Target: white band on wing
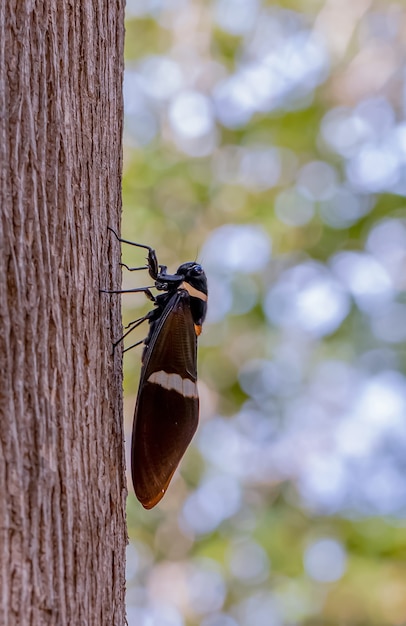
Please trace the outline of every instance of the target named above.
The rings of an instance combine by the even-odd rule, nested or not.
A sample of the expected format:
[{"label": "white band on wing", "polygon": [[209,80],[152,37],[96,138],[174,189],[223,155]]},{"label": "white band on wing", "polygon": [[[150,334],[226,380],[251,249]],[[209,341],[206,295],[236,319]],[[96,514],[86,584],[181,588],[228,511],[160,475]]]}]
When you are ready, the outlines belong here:
[{"label": "white band on wing", "polygon": [[186,397],[193,398],[198,398],[197,386],[196,383],[187,378],[184,379],[179,375],[175,373],[168,373],[162,370],[152,373],[149,377],[147,382],[157,384],[167,390],[173,390]]}]

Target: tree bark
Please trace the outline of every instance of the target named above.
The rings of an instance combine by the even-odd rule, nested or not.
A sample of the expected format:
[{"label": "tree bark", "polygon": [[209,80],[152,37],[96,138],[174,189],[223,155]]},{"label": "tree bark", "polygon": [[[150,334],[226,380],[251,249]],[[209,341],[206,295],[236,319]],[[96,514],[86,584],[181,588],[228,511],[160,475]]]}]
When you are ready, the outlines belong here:
[{"label": "tree bark", "polygon": [[112,340],[121,333],[119,297],[112,299],[98,292],[101,287],[119,286],[119,245],[112,245],[107,225],[119,230],[121,199],[122,74],[123,68],[124,0],[0,0],[0,174],[1,178],[0,273],[0,625],[121,625],[125,623],[124,594],[126,481],[123,438],[120,353],[112,354]]}]

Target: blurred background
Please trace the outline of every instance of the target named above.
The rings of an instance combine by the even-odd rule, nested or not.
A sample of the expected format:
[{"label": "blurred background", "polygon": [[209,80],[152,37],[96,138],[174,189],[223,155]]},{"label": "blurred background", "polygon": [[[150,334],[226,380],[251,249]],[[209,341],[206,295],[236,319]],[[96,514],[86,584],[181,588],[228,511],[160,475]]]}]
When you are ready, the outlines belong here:
[{"label": "blurred background", "polygon": [[[277,3],[258,0],[127,0],[126,40],[123,237],[153,246],[171,272],[185,261],[198,259],[209,278],[209,314],[199,341],[201,418],[198,432],[162,502],[149,513],[136,501],[129,481],[128,626],[400,626],[406,624],[406,296],[406,5],[401,0],[287,0]],[[138,384],[141,351],[138,347],[124,356],[127,453]],[[124,324],[140,316],[151,307],[142,295],[123,296]],[[144,263],[144,251],[123,245],[123,261],[135,266]],[[123,273],[126,288],[151,284],[146,272]],[[131,338],[141,340],[147,329],[138,329]]]}]

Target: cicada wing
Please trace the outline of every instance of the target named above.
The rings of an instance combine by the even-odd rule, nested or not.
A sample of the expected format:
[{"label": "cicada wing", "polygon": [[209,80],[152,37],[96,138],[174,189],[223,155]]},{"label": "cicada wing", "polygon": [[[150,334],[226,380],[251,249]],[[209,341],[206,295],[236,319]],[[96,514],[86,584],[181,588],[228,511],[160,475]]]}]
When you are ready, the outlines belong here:
[{"label": "cicada wing", "polygon": [[137,497],[144,507],[148,509],[156,505],[166,492],[171,479],[197,428],[198,423],[199,403],[197,388],[197,340],[194,322],[190,308],[190,298],[186,291],[181,290],[176,293],[168,303],[149,343],[144,359],[133,425],[131,460],[133,485]]}]

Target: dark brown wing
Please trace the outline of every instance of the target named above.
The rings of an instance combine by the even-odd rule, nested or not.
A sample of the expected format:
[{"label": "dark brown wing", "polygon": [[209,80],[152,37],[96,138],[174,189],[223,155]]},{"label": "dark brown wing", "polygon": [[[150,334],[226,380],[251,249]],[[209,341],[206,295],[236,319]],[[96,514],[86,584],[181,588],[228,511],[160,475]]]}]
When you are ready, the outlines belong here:
[{"label": "dark brown wing", "polygon": [[144,359],[134,418],[132,438],[132,477],[136,496],[146,509],[156,505],[163,496],[175,471],[197,428],[199,405],[196,383],[197,377],[197,339],[190,307],[189,294],[183,289],[174,294],[165,309],[148,346]]}]

